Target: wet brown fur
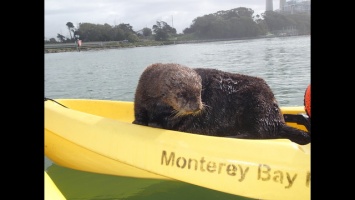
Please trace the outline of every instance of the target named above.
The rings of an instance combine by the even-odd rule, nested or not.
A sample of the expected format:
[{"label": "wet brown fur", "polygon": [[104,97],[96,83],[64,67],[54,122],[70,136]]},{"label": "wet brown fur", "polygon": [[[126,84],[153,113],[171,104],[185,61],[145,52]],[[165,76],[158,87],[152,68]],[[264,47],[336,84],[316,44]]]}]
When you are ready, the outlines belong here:
[{"label": "wet brown fur", "polygon": [[195,115],[203,109],[203,104],[201,100],[201,94],[202,86],[201,77],[193,69],[177,64],[164,64],[158,63],[149,66],[145,69],[140,78],[135,94],[135,103],[134,105],[135,119],[133,123],[143,125],[161,128],[168,128],[167,123],[170,119],[180,118],[186,115]]},{"label": "wet brown fur", "polygon": [[263,79],[256,77],[233,73],[225,72],[220,70],[204,68],[198,68],[194,69],[184,66],[176,64],[166,64],[158,63],[147,67],[141,76],[136,90],[134,106],[135,116],[134,124],[138,124],[167,129],[199,134],[215,136],[221,136],[252,139],[268,139],[285,138],[302,145],[310,143],[310,134],[304,131],[286,125],[277,102],[271,89]]}]

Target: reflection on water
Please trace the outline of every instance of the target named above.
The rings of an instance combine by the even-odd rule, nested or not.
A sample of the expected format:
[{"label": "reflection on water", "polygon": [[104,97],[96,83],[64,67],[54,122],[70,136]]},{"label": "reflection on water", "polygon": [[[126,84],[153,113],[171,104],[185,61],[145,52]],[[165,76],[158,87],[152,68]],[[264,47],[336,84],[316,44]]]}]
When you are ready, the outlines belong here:
[{"label": "reflection on water", "polygon": [[[264,78],[275,94],[276,98],[281,106],[303,106],[304,91],[310,82],[310,36],[304,36],[290,37],[228,41],[192,44],[184,44],[153,47],[145,47],[122,49],[114,49],[95,51],[69,52],[45,54],[45,96],[49,98],[73,98],[104,99],[128,101],[133,101],[135,89],[140,75],[146,66],[158,62],[168,63],[172,62],[186,65],[192,67],[200,67],[215,68],[226,71],[256,76]],[[244,198],[215,191],[180,182],[156,180],[140,180],[132,178],[103,175],[72,170],[55,165],[45,156],[45,168],[58,187],[68,199],[180,199],[246,199]]]},{"label": "reflection on water", "polygon": [[141,179],[126,177],[122,177],[98,174],[80,171],[66,168],[53,164],[47,170],[48,174],[56,184],[63,194],[68,199],[97,199],[116,199],[145,200],[149,199],[156,200],[195,200],[199,199],[208,200],[247,200],[251,198],[248,198],[207,189],[197,186],[181,182],[175,181],[151,179]]}]

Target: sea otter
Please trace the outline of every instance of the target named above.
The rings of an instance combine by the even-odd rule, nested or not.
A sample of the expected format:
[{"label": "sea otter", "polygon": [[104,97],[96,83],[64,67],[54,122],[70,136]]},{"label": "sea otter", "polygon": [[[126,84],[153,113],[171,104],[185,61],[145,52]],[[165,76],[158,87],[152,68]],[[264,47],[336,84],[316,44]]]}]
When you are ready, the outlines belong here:
[{"label": "sea otter", "polygon": [[288,126],[285,122],[282,114],[277,102],[271,89],[263,79],[257,77],[234,73],[225,72],[217,69],[199,68],[191,68],[179,64],[169,63],[165,64],[161,63],[157,63],[147,67],[143,72],[139,80],[136,90],[134,102],[134,109],[135,119],[132,123],[166,129],[213,136],[219,136],[252,139],[270,139],[285,138],[302,145],[310,143],[310,134],[304,131]]},{"label": "sea otter", "polygon": [[201,77],[193,69],[177,64],[165,64],[157,63],[149,66],[145,69],[141,76],[135,93],[134,104],[135,121],[132,123],[160,128],[170,129],[171,124],[170,120],[174,118],[182,119],[183,116],[191,115],[195,115],[203,109],[203,104],[201,99],[202,83]]}]

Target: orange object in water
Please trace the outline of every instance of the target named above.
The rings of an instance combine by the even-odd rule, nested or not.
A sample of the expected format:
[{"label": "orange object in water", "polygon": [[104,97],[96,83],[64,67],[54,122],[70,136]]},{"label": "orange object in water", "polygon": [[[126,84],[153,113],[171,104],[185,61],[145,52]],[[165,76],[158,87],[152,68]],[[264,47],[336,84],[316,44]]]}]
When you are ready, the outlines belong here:
[{"label": "orange object in water", "polygon": [[304,102],[305,110],[308,116],[311,117],[311,86],[310,83],[306,89],[304,97]]}]

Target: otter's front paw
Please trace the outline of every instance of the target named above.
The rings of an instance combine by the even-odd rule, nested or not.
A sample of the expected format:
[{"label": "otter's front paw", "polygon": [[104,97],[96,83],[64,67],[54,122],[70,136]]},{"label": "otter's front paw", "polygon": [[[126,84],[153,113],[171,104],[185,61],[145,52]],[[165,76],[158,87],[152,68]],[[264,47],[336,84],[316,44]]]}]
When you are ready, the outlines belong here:
[{"label": "otter's front paw", "polygon": [[147,126],[148,124],[138,120],[135,120],[131,123],[134,124]]},{"label": "otter's front paw", "polygon": [[149,128],[150,127],[159,128],[164,128],[162,126],[156,123],[152,122],[148,123]]}]

